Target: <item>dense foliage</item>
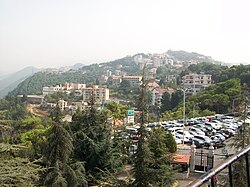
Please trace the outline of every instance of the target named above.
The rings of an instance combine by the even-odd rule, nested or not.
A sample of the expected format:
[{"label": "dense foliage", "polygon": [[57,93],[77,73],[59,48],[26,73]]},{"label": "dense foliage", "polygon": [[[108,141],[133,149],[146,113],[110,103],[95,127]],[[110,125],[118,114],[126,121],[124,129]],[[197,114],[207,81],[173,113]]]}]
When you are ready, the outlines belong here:
[{"label": "dense foliage", "polygon": [[[40,72],[25,81],[15,90],[4,99],[0,100],[0,152],[1,156],[0,175],[0,185],[33,186],[85,186],[89,185],[112,186],[169,186],[173,184],[173,174],[171,166],[171,154],[176,152],[177,148],[173,136],[159,129],[153,130],[151,134],[146,131],[145,126],[149,118],[153,122],[157,120],[164,120],[181,119],[183,115],[183,93],[179,89],[171,95],[164,93],[162,100],[162,106],[151,107],[148,115],[148,105],[151,92],[146,90],[146,85],[144,81],[140,89],[124,81],[113,94],[123,98],[133,100],[133,107],[137,106],[140,115],[138,121],[140,125],[138,139],[138,148],[133,158],[130,152],[131,141],[124,135],[124,131],[120,132],[114,127],[117,121],[125,118],[127,110],[132,108],[131,104],[123,105],[112,101],[98,111],[93,99],[85,111],[78,110],[70,123],[62,122],[63,116],[58,107],[52,111],[50,118],[42,118],[33,116],[27,111],[25,97],[18,98],[11,95],[18,94],[36,94],[41,93],[42,86],[47,86],[69,82],[80,82],[90,84],[95,83],[102,84],[100,77],[107,69],[128,71],[132,74],[137,74],[139,70],[137,65],[133,61],[133,57],[127,57],[117,61],[87,66],[76,72],[71,71],[63,73],[52,73]],[[202,93],[192,96],[187,96],[185,104],[187,117],[210,115],[215,113],[223,113],[232,112],[247,102],[247,98],[242,94],[248,92],[241,86],[250,84],[250,75],[249,66],[237,66],[227,67],[205,62],[197,65],[191,65],[184,74],[189,71],[196,72],[204,72],[212,75],[216,84],[209,87]],[[122,170],[125,163],[133,163],[133,176],[135,180],[121,183],[117,179],[117,172]],[[248,127],[243,125],[242,129],[238,135],[237,142],[241,148],[249,141],[249,136],[244,133]],[[51,95],[46,98],[48,101],[55,102],[60,98],[67,100],[72,100],[74,95],[60,94]],[[166,86],[164,79],[168,73],[172,73],[167,66],[156,71],[161,72],[162,86]]]},{"label": "dense foliage", "polygon": [[107,121],[107,117],[104,113],[97,111],[93,103],[92,103],[91,107],[85,111],[81,112],[79,111],[73,116],[73,120],[71,124],[71,128],[73,136],[74,154],[74,159],[81,161],[86,163],[85,168],[90,182],[95,182],[100,176],[102,170],[112,170],[111,139],[111,124]]},{"label": "dense foliage", "polygon": [[54,86],[59,84],[63,84],[66,82],[80,83],[91,84],[105,84],[100,79],[102,75],[106,75],[106,71],[109,70],[114,73],[116,69],[117,70],[125,71],[130,75],[135,75],[139,73],[139,68],[137,64],[133,61],[132,57],[124,57],[126,58],[119,59],[111,62],[99,64],[93,64],[83,67],[79,70],[70,71],[64,72],[53,72],[47,71],[43,72],[39,72],[28,78],[17,86],[13,91],[9,93],[9,95],[26,94],[42,94],[42,87],[47,86]]}]

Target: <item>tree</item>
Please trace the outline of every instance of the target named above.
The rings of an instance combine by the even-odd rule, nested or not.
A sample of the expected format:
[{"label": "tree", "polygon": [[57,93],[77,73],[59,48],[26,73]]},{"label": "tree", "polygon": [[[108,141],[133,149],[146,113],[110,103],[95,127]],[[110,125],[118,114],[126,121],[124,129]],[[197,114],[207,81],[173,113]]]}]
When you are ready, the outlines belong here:
[{"label": "tree", "polygon": [[130,93],[131,85],[129,81],[127,80],[122,80],[121,84],[120,82],[119,90],[121,93],[125,95]]},{"label": "tree", "polygon": [[54,123],[49,133],[48,140],[48,149],[46,157],[48,162],[50,166],[54,166],[58,160],[61,164],[66,164],[73,150],[72,138],[71,137],[67,131],[66,131],[62,125],[63,124]]},{"label": "tree", "polygon": [[115,124],[116,120],[120,119],[124,119],[126,115],[126,113],[129,108],[127,105],[123,105],[116,103],[118,102],[112,101],[108,103],[106,108],[108,113],[110,113],[110,115],[113,119],[113,125]]},{"label": "tree", "polygon": [[22,158],[18,157],[9,159],[2,159],[3,154],[2,156],[1,154],[0,165],[0,173],[1,175],[0,186],[38,186],[39,184],[39,172],[42,172],[43,169],[38,165],[31,162],[26,158]]},{"label": "tree", "polygon": [[161,113],[165,113],[164,112],[172,109],[171,102],[171,95],[167,92],[165,92],[162,97],[161,102],[161,109],[160,107]]},{"label": "tree", "polygon": [[175,109],[183,98],[183,94],[181,90],[178,90],[172,94],[171,99],[171,103],[172,109]]},{"label": "tree", "polygon": [[105,170],[109,170],[112,168],[111,155],[111,146],[112,148],[111,139],[111,124],[107,121],[107,117],[105,113],[98,111],[95,107],[94,102],[94,98],[93,96],[90,103],[90,107],[86,110],[81,112],[79,111],[73,116],[71,126],[72,131],[74,139],[73,144],[74,142],[74,158],[81,161],[85,163],[85,168],[88,175],[92,177],[88,179],[91,182],[95,183],[100,176],[101,175],[101,171]]},{"label": "tree", "polygon": [[[49,168],[44,183],[49,186],[55,187],[64,186],[77,186],[79,185],[86,186],[85,176],[85,172],[83,168],[83,164],[76,161],[69,160],[73,151],[73,146],[72,139],[68,131],[64,128],[62,123],[61,123],[59,111],[57,111],[53,117],[54,120],[48,136],[48,148],[45,156],[46,158],[47,164]],[[82,178],[78,177],[81,176]],[[78,166],[78,168],[75,167]]]},{"label": "tree", "polygon": [[[159,129],[153,129],[153,130],[148,139],[150,151],[152,152],[152,156],[154,161],[150,166],[151,176],[151,185],[154,186],[172,186],[174,181],[173,172],[171,165],[172,161],[172,157],[167,146],[167,145],[171,143],[171,146],[169,146],[172,150],[170,151],[173,151],[173,142],[166,142],[167,139],[165,131],[161,128],[157,128]],[[175,145],[176,147],[176,142]]]},{"label": "tree", "polygon": [[[139,109],[141,110],[140,121],[139,135],[138,146],[135,156],[134,165],[134,169],[133,169],[135,180],[133,183],[133,186],[140,187],[146,187],[150,186],[151,182],[150,164],[152,164],[153,160],[152,159],[152,154],[148,146],[148,144],[146,140],[146,132],[145,128],[146,116],[146,107],[145,96],[146,84],[143,78],[141,88],[140,103]],[[143,76],[144,78],[145,67],[145,65],[143,71]]]},{"label": "tree", "polygon": [[177,145],[175,140],[172,134],[171,133],[167,133],[164,137],[165,139],[165,143],[167,148],[170,153],[175,153],[177,150]]},{"label": "tree", "polygon": [[[234,142],[233,140],[232,146],[236,147],[238,150],[243,149],[250,145],[250,130],[249,126],[250,124],[246,122],[247,116],[247,107],[249,103],[249,91],[247,85],[248,84],[243,84],[242,91],[242,98],[241,103],[242,109],[241,107],[242,113],[241,119],[243,120],[243,124],[242,125],[239,129],[239,131],[235,137],[234,138]],[[246,169],[247,166],[244,158],[240,158],[234,165],[234,167],[233,176],[236,178],[237,184],[236,183],[233,185],[242,186],[247,186],[247,178],[250,176],[247,176]]]}]

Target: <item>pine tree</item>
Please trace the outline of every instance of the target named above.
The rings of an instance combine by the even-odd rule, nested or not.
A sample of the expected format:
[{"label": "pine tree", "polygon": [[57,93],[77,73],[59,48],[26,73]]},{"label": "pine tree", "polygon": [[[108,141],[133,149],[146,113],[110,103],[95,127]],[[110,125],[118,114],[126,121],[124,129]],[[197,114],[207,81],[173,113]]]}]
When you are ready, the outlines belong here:
[{"label": "pine tree", "polygon": [[152,152],[154,162],[150,165],[151,177],[151,185],[154,186],[165,187],[174,185],[173,184],[174,180],[172,166],[171,168],[172,157],[170,152],[168,152],[168,149],[166,145],[166,135],[165,131],[161,128],[157,128],[159,129],[153,129],[153,130],[148,139],[150,151]]},{"label": "pine tree", "polygon": [[50,166],[53,166],[58,161],[63,164],[66,164],[73,150],[72,138],[71,138],[69,134],[64,128],[62,125],[63,124],[54,123],[51,129],[50,136],[49,134],[48,141],[48,149],[47,154],[46,156]]},{"label": "pine tree", "polygon": [[[152,160],[152,154],[149,149],[148,144],[146,141],[146,135],[145,124],[146,120],[145,116],[147,109],[146,111],[145,92],[146,88],[146,84],[144,81],[144,75],[143,78],[141,88],[140,104],[139,108],[141,111],[140,122],[139,135],[138,146],[136,154],[135,153],[134,169],[133,169],[135,180],[133,183],[133,186],[142,187],[146,187],[150,186],[151,180],[151,173],[149,168],[153,161]],[[145,66],[143,70],[143,76],[145,71],[145,70]]]},{"label": "pine tree", "polygon": [[[249,101],[248,88],[246,84],[243,84],[242,91],[242,106],[243,116],[242,114],[243,123],[239,130],[239,132],[234,139],[235,141],[231,144],[234,146],[239,149],[243,149],[250,145],[250,132],[249,123],[246,123],[247,115],[247,108]],[[240,158],[235,164],[234,162],[234,170],[233,174],[237,181],[237,185],[242,186],[246,186],[247,177],[246,172],[246,165],[244,159]]]},{"label": "pine tree", "polygon": [[52,127],[51,127],[48,138],[48,148],[45,156],[47,161],[47,164],[49,168],[44,183],[48,186],[54,187],[65,186],[87,186],[85,178],[85,171],[82,163],[75,161],[70,159],[74,147],[73,146],[72,139],[68,131],[64,127],[60,119],[60,111],[57,106],[55,114],[53,117]]},{"label": "pine tree", "polygon": [[167,148],[170,153],[175,153],[177,150],[177,145],[175,140],[172,134],[173,133],[168,133],[164,136],[165,138],[165,143]]},{"label": "pine tree", "polygon": [[91,182],[95,182],[100,176],[100,171],[112,169],[111,156],[111,124],[109,124],[107,120],[107,116],[103,113],[97,110],[95,104],[94,100],[94,96],[92,94],[92,99],[90,102],[90,107],[83,112],[79,112],[73,116],[71,127],[73,133],[74,141],[74,158],[83,162],[85,162],[85,168],[87,173],[92,179],[88,178]]},{"label": "pine tree", "polygon": [[165,92],[162,97],[161,102],[161,107],[160,105],[161,108],[160,109],[163,114],[165,111],[171,110],[172,107],[171,102],[171,97],[169,93],[167,92]]}]

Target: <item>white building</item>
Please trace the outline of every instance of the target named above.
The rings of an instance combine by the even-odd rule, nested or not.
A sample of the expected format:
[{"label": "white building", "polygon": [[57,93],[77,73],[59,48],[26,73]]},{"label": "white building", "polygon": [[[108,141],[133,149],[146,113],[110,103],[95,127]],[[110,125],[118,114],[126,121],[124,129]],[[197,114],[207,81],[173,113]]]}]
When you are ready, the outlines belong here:
[{"label": "white building", "polygon": [[193,95],[194,95],[203,91],[204,89],[212,84],[212,80],[211,75],[202,73],[201,74],[191,73],[193,74],[189,74],[182,77],[182,82],[184,87],[187,88],[191,88],[186,92]]},{"label": "white building", "polygon": [[141,85],[142,77],[143,76],[123,76],[122,79],[123,82],[124,80],[130,82],[131,85]]},{"label": "white building", "polygon": [[60,91],[61,91],[65,88],[60,85],[55,85],[57,86],[52,87],[54,86],[47,87],[43,87],[43,91],[42,89],[43,95],[45,95],[52,94],[57,92]]},{"label": "white building", "polygon": [[81,111],[85,110],[86,106],[87,108],[87,103],[82,101],[78,102],[72,102],[70,106],[69,105],[69,109],[73,112],[71,113],[75,113],[77,110],[78,109]]},{"label": "white building", "polygon": [[95,86],[82,89],[83,98],[83,102],[87,102],[91,100],[92,96],[93,94],[95,98],[95,102],[99,104],[100,104],[109,100],[109,89],[105,87],[98,87],[96,84]]},{"label": "white building", "polygon": [[124,81],[128,81],[131,85],[141,85],[142,81],[142,76],[112,76],[112,81],[114,85],[119,85],[122,81],[126,80]]},{"label": "white building", "polygon": [[65,83],[64,85],[64,89],[67,90],[79,90],[85,88],[86,88],[86,84],[74,83]]},{"label": "white building", "polygon": [[61,111],[63,111],[67,108],[68,104],[68,102],[64,100],[59,100],[58,103],[58,105]]},{"label": "white building", "polygon": [[65,92],[73,90],[80,90],[84,88],[86,88],[86,84],[72,83],[65,83],[63,86],[61,85],[52,86],[48,87],[43,87],[43,91],[42,89],[43,95],[46,95],[51,94],[61,91]]}]

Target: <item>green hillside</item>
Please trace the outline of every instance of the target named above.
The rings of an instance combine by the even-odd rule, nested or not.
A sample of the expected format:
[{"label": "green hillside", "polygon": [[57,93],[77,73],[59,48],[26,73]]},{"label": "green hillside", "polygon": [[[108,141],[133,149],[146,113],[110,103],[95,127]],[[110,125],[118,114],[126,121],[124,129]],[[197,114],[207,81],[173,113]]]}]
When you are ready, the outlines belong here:
[{"label": "green hillside", "polygon": [[125,71],[132,75],[139,73],[139,69],[131,57],[127,57],[110,62],[99,64],[94,64],[82,67],[81,69],[72,71],[68,71],[63,73],[52,73],[47,71],[43,72],[39,72],[28,78],[19,84],[13,91],[9,93],[10,95],[25,94],[42,94],[42,87],[47,86],[51,86],[59,84],[62,84],[66,82],[82,83],[89,84],[94,84],[98,81],[99,82],[102,75],[105,75],[107,70],[113,71],[118,70]]}]

